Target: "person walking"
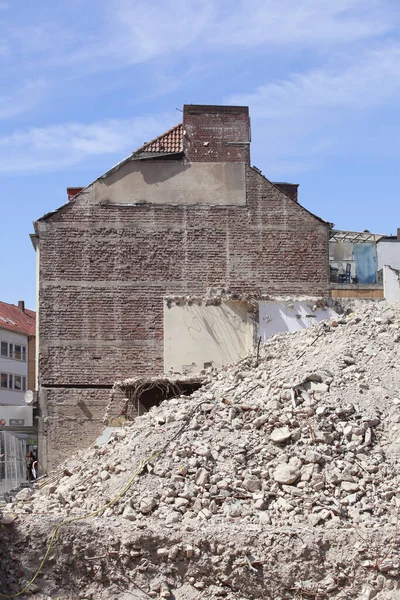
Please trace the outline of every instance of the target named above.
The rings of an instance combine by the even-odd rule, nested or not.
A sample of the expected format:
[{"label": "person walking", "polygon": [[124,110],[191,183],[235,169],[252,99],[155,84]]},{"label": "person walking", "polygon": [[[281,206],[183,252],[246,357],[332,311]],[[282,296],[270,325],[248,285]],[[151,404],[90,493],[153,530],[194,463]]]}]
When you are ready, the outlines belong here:
[{"label": "person walking", "polygon": [[27,454],[26,458],[27,480],[30,481],[35,481],[37,477],[37,461],[35,456],[33,452],[31,451],[30,450]]}]

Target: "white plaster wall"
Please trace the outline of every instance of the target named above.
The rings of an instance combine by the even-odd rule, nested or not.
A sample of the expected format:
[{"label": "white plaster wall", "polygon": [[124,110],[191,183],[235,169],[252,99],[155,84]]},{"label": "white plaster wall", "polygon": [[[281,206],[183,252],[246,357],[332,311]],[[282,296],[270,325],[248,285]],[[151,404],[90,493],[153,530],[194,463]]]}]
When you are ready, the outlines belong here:
[{"label": "white plaster wall", "polygon": [[395,301],[400,301],[400,270],[387,265],[383,267],[384,294],[385,299],[390,302]]},{"label": "white plaster wall", "polygon": [[400,241],[393,240],[395,241],[383,241],[378,243],[377,246],[378,266],[378,270],[382,269],[385,265],[389,265],[395,268],[400,269]]},{"label": "white plaster wall", "polygon": [[164,369],[167,374],[175,373],[184,374],[198,374],[204,367],[205,363],[211,363],[215,367],[221,367],[226,364],[236,361],[246,356],[253,346],[253,322],[249,316],[246,303],[228,301],[218,306],[192,305],[173,305],[169,308],[164,303]]},{"label": "white plaster wall", "polygon": [[293,332],[313,326],[317,322],[329,319],[338,316],[332,308],[328,308],[312,310],[315,303],[303,301],[279,301],[259,301],[259,332],[263,343],[276,334],[286,332]]},{"label": "white plaster wall", "polygon": [[181,161],[158,161],[145,160],[128,162],[106,177],[95,182],[92,200],[96,203],[125,203],[130,204],[144,202],[156,204],[178,204],[245,205],[246,201],[245,190],[245,170],[244,163],[185,163]]},{"label": "white plaster wall", "polygon": [[[26,346],[26,361],[22,361],[3,357],[0,356],[0,372],[24,376],[26,377],[26,383],[28,386],[28,343],[27,336],[22,334],[13,332],[6,329],[0,328],[0,340]],[[4,389],[0,388],[0,404],[21,405],[25,405],[25,399],[24,401],[25,392],[21,392],[13,390]]]}]

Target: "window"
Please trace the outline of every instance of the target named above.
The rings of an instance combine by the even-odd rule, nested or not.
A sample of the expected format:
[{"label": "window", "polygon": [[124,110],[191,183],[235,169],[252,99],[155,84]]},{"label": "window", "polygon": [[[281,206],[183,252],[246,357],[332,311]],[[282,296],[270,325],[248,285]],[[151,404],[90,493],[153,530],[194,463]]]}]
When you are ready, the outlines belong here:
[{"label": "window", "polygon": [[14,344],[14,359],[24,361],[26,361],[26,347],[27,346]]},{"label": "window", "polygon": [[13,387],[13,375],[12,375],[5,373],[1,373],[1,380],[0,387],[3,388],[8,389],[12,389]]},{"label": "window", "polygon": [[21,391],[26,392],[26,377],[24,376],[5,373],[0,373],[0,388],[13,390],[17,391]]},{"label": "window", "polygon": [[1,341],[0,348],[0,356],[4,358],[8,358],[22,361],[26,362],[27,358],[27,353],[25,345],[17,344],[10,343],[5,341]]}]

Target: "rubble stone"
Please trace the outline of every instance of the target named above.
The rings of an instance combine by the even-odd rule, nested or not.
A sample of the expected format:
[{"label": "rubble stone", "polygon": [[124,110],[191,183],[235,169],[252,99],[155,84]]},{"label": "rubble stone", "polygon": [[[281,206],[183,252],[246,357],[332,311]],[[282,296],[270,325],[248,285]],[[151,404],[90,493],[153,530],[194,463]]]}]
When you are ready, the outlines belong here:
[{"label": "rubble stone", "polygon": [[[19,572],[32,573],[29,555],[43,554],[55,526],[62,521],[92,513],[109,503],[105,511],[61,529],[55,543],[57,547],[43,567],[43,577],[31,597],[109,599],[133,597],[141,588],[146,596],[215,600],[228,595],[233,600],[285,600],[291,597],[335,597],[385,600],[396,598],[400,551],[396,542],[397,512],[400,505],[400,391],[399,353],[400,307],[383,302],[361,303],[346,316],[296,333],[274,336],[255,354],[219,371],[209,371],[203,388],[183,398],[171,398],[120,429],[123,433],[112,436],[106,445],[77,454],[32,495],[1,509],[5,552],[0,548],[3,590],[20,590]],[[122,496],[113,501],[145,458],[162,449],[164,453],[147,465]]]},{"label": "rubble stone", "polygon": [[282,464],[277,467],[274,472],[273,476],[275,481],[281,484],[290,485],[296,482],[300,478],[300,474],[299,470],[295,466],[288,464]]},{"label": "rubble stone", "polygon": [[275,443],[282,443],[290,439],[291,435],[291,433],[288,427],[278,427],[280,428],[276,428],[271,432],[270,437],[271,441]]}]

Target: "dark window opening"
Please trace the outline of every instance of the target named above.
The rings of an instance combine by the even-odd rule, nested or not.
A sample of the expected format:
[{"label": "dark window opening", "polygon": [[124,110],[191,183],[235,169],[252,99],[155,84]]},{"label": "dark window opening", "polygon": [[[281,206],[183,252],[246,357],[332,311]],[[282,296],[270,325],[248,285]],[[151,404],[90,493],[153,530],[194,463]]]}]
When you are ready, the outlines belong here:
[{"label": "dark window opening", "polygon": [[[125,420],[132,420],[136,417],[148,412],[153,406],[158,406],[165,400],[182,396],[189,396],[204,385],[204,378],[195,377],[180,380],[151,378],[147,379],[128,380],[117,386],[118,392],[114,394],[114,397],[109,406],[107,418],[109,425],[120,425]],[[184,397],[181,402],[185,402]]]},{"label": "dark window opening", "polygon": [[190,396],[195,391],[202,387],[203,383],[195,382],[187,383],[183,382],[179,382],[179,384],[173,384],[162,387],[155,386],[144,390],[138,398],[141,405],[145,410],[147,412],[151,407],[160,405],[164,400],[181,396],[181,395]]}]

